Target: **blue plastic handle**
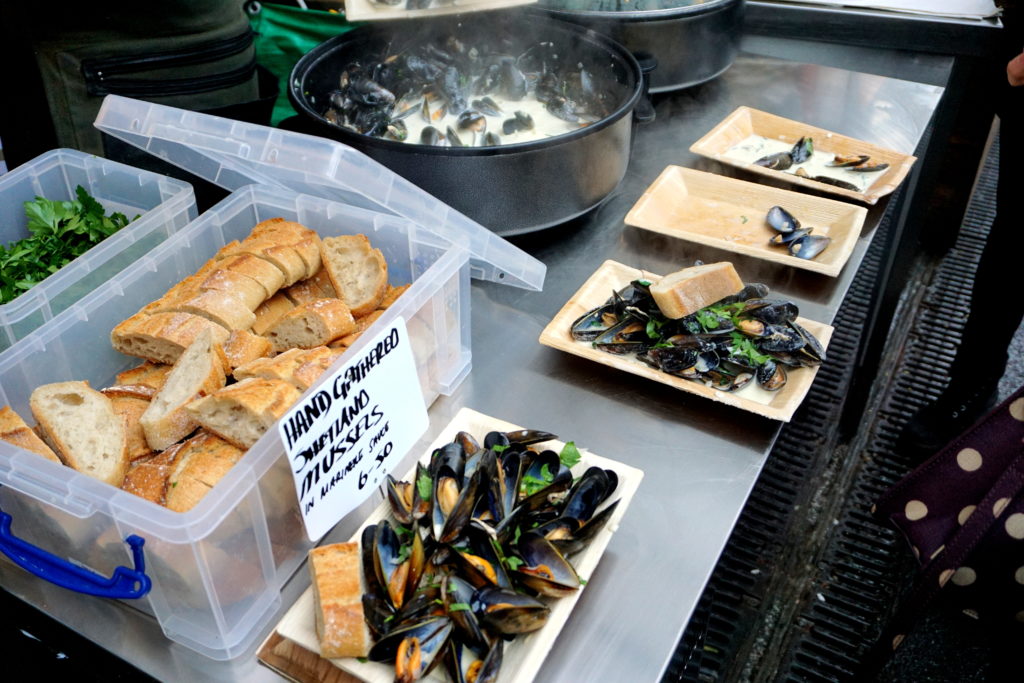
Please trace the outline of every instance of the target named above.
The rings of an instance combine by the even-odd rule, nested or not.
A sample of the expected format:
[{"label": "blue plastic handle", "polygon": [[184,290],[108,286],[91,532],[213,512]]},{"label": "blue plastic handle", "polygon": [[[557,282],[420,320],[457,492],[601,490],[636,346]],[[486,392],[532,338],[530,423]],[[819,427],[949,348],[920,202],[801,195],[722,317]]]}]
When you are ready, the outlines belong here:
[{"label": "blue plastic handle", "polygon": [[82,593],[116,599],[131,599],[143,597],[151,590],[151,580],[145,573],[145,563],[143,551],[144,539],[133,534],[125,540],[131,546],[135,568],[117,567],[109,578],[78,566],[14,536],[10,530],[12,517],[0,508],[0,551],[25,570],[58,586]]}]

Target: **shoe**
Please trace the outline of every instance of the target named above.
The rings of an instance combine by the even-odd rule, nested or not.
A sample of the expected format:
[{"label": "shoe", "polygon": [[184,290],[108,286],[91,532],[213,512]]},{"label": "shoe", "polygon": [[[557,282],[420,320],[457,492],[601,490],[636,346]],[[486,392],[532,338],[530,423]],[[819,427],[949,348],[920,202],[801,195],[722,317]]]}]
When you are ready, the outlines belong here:
[{"label": "shoe", "polygon": [[996,405],[998,397],[998,381],[964,388],[953,382],[938,399],[923,408],[910,419],[897,439],[896,450],[917,464],[940,450]]}]

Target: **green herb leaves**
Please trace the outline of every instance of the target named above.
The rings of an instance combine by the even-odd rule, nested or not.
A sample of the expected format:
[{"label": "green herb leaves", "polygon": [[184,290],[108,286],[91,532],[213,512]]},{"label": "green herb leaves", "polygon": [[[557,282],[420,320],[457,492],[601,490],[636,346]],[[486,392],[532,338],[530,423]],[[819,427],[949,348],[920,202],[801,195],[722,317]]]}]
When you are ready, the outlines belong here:
[{"label": "green herb leaves", "polygon": [[745,357],[752,365],[759,366],[770,360],[769,356],[758,351],[751,338],[745,336],[737,331],[730,334],[732,340],[732,344],[730,348],[730,354],[735,357]]},{"label": "green herb leaves", "polygon": [[0,303],[8,303],[27,290],[129,223],[129,219],[123,214],[116,212],[106,217],[103,207],[79,185],[76,190],[77,199],[73,201],[52,201],[40,197],[24,203],[28,229],[31,235],[6,246],[0,245]]},{"label": "green herb leaves", "polygon": [[580,462],[581,455],[574,442],[569,440],[563,447],[559,455],[561,463],[566,467],[571,468]]}]

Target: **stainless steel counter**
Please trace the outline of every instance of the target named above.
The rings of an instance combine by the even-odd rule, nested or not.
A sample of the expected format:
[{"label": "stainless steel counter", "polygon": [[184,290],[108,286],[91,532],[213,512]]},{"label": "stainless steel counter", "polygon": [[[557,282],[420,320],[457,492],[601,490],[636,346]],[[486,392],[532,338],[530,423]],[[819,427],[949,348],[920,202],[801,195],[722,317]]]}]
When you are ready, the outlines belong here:
[{"label": "stainless steel counter", "polygon": [[[702,261],[732,259],[744,280],[766,282],[775,293],[798,301],[802,315],[828,323],[833,320],[886,207],[886,200],[870,210],[865,229],[849,263],[837,279],[805,273],[626,227],[622,218],[647,185],[670,163],[749,178],[739,172],[690,155],[687,147],[738,105],[755,107],[907,153],[914,152],[942,95],[942,87],[744,53],[724,76],[704,86],[656,100],[657,121],[637,132],[632,162],[625,181],[608,202],[584,219],[515,241],[549,266],[544,292],[536,293],[485,283],[472,284],[472,373],[452,396],[440,399],[430,408],[431,426],[422,443],[427,443],[463,405],[529,427],[548,429],[593,451],[644,469],[646,478],[544,666],[538,681],[652,681],[660,678],[780,429],[779,424],[540,346],[539,331],[599,264],[610,258],[660,274]],[[161,680],[279,680],[249,656],[227,664],[209,661],[165,640],[153,621],[123,607],[51,588],[0,562],[0,582],[14,594],[28,597],[47,613]],[[278,616],[309,583],[302,571],[287,586]],[[912,68],[926,60],[927,73],[940,74],[949,67],[942,57],[918,56]],[[354,517],[338,527],[330,538],[345,538],[356,525]],[[786,41],[777,41],[772,52],[785,53]]]}]

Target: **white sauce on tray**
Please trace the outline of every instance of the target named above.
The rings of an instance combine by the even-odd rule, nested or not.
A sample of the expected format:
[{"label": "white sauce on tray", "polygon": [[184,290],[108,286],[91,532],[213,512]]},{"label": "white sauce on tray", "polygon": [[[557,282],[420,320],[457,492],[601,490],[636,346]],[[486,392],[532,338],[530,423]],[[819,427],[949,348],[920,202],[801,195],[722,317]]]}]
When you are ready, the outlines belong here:
[{"label": "white sauce on tray", "polygon": [[[795,175],[798,169],[803,169],[808,176],[823,175],[848,182],[859,188],[863,194],[885,171],[867,172],[857,172],[841,167],[832,167],[828,165],[835,157],[834,153],[818,150],[819,141],[815,139],[813,153],[807,161],[799,164],[794,164],[789,168],[781,172]],[[764,156],[790,151],[794,144],[757,135],[751,135],[729,149],[722,155],[731,160],[744,164],[750,164]]]},{"label": "white sauce on tray", "polygon": [[[442,117],[429,123],[425,121],[420,112],[422,98],[418,99],[414,106],[416,111],[403,120],[408,130],[408,135],[405,142],[419,144],[422,130],[430,124],[446,137],[448,126],[455,130],[464,146],[482,146],[485,132],[493,132],[500,137],[502,145],[544,139],[574,131],[584,127],[586,122],[582,121],[574,123],[565,121],[555,116],[546,109],[545,105],[530,95],[520,101],[510,100],[494,95],[490,95],[491,99],[503,110],[499,116],[485,116],[487,123],[486,131],[478,133],[468,130],[458,130],[457,124],[458,112],[454,114],[447,113]],[[507,136],[503,130],[503,121],[514,117],[516,110],[525,113],[532,117],[535,126],[532,130],[518,131]],[[441,100],[435,100],[430,103],[431,112],[437,112],[441,107]],[[473,108],[471,102],[479,98],[473,97],[468,100],[469,108]]]}]

